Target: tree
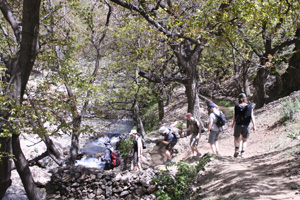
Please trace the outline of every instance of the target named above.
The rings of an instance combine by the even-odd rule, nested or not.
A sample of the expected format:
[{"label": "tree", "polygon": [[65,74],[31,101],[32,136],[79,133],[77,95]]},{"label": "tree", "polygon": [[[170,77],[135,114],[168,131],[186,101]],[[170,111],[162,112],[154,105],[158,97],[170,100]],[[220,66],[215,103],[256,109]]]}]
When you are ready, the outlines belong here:
[{"label": "tree", "polygon": [[[39,29],[40,0],[24,0],[23,4],[22,27],[17,17],[13,13],[9,5],[5,0],[0,0],[0,8],[4,17],[11,26],[15,37],[15,42],[21,47],[14,54],[9,56],[5,53],[1,53],[7,69],[4,80],[6,83],[6,88],[2,88],[5,103],[14,102],[18,104],[22,103],[23,97],[26,87],[37,53],[37,49]],[[40,199],[39,193],[31,175],[27,162],[20,147],[19,134],[13,126],[13,123],[10,118],[14,115],[11,106],[5,106],[5,112],[1,112],[2,123],[0,129],[1,127],[2,136],[0,140],[1,144],[1,154],[5,156],[0,163],[1,169],[5,169],[0,171],[0,184],[1,182],[0,198],[3,198],[7,189],[11,185],[10,174],[11,166],[9,156],[12,152],[13,153],[15,165],[20,176],[28,197],[30,199]],[[8,129],[8,134],[3,132]]]},{"label": "tree", "polygon": [[293,51],[293,55],[289,61],[289,66],[286,71],[282,76],[282,80],[283,84],[281,94],[281,96],[285,96],[290,94],[292,92],[300,89],[300,84],[299,80],[300,72],[300,39],[300,28],[297,28],[295,36],[298,39],[295,45],[295,47]]},{"label": "tree", "polygon": [[254,81],[254,85],[255,89],[254,94],[254,100],[258,108],[272,100],[277,94],[273,94],[267,84],[271,75],[274,76],[279,77],[278,71],[284,68],[284,57],[291,52],[290,46],[294,44],[297,40],[292,35],[297,27],[297,23],[296,22],[298,17],[295,12],[294,9],[298,7],[298,2],[280,1],[255,1],[247,2],[236,0],[238,1],[229,1],[227,8],[223,10],[222,19],[225,25],[221,27],[226,34],[226,37],[232,38],[231,41],[238,41],[246,46],[254,53],[255,57],[250,56],[255,60],[249,62],[257,64],[253,65],[257,71]]},{"label": "tree", "polygon": [[163,36],[158,34],[156,35],[161,36],[159,40],[169,45],[177,59],[177,65],[182,76],[174,77],[171,79],[184,85],[186,89],[186,94],[188,101],[188,112],[193,113],[196,118],[200,118],[200,112],[198,92],[199,80],[198,63],[205,45],[207,41],[206,36],[209,35],[209,29],[210,25],[209,20],[201,20],[201,17],[206,17],[210,11],[214,13],[215,8],[219,8],[220,3],[213,4],[203,1],[199,2],[191,1],[180,1],[176,2],[172,1],[159,1],[155,2],[133,1],[129,2],[120,0],[110,0],[113,2],[137,14],[145,20],[157,31],[163,34]]}]

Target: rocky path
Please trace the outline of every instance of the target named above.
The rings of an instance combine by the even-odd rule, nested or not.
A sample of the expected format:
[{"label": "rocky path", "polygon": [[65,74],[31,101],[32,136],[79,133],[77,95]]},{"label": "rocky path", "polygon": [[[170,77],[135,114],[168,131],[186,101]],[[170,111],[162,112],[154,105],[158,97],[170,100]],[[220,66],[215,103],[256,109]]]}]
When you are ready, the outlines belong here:
[{"label": "rocky path", "polygon": [[[193,199],[217,199],[222,197],[229,199],[266,199],[279,200],[283,199],[287,200],[294,199],[300,199],[300,155],[295,154],[292,149],[299,149],[300,145],[298,145],[281,150],[246,158],[235,158],[227,156],[218,157],[208,164],[205,172],[199,175],[199,176],[194,187],[195,195]],[[293,152],[295,155],[291,156]]]},{"label": "rocky path", "polygon": [[[220,151],[221,155],[217,157],[208,164],[205,171],[199,173],[197,179],[192,187],[193,193],[189,199],[206,200],[266,200],[300,200],[300,138],[290,138],[291,133],[299,132],[299,121],[284,123],[281,120],[281,99],[268,105],[261,109],[255,111],[257,130],[256,132],[251,131],[245,158],[233,158],[234,149],[233,142],[233,131],[230,127],[231,120],[229,120],[219,141]],[[182,138],[176,146],[179,153],[173,160],[177,162],[190,157],[189,138]],[[155,168],[160,169],[165,169],[164,164],[164,159],[161,148],[155,147],[151,153],[152,163]],[[202,155],[211,152],[210,146],[207,142],[205,135],[202,135],[198,149]],[[167,123],[174,122],[175,116],[184,116],[186,110],[183,106],[181,111],[177,110],[174,113],[170,111],[165,115],[170,116],[169,122],[165,119]]]}]

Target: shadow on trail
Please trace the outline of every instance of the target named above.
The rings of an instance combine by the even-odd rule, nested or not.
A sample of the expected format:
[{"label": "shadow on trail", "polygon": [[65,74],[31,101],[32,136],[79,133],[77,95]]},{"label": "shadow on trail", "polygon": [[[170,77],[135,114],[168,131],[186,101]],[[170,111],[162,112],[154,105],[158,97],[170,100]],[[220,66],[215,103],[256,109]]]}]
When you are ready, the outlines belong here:
[{"label": "shadow on trail", "polygon": [[[299,190],[300,192],[300,158],[295,155],[299,154],[300,144],[280,150],[268,153],[247,158],[236,159],[232,157],[221,157],[215,160],[210,169],[203,176],[199,176],[196,182],[199,189],[195,192],[199,193],[194,195],[195,199],[216,199],[224,198],[233,200],[238,199],[293,199],[300,198]],[[297,190],[293,190],[290,186],[294,184],[299,186]],[[290,156],[283,160],[282,161],[282,156]],[[292,198],[286,198],[290,196]]]},{"label": "shadow on trail", "polygon": [[164,155],[164,151],[165,145],[162,145],[160,142],[159,145],[155,145],[150,153],[151,159],[152,161],[151,165],[153,166],[162,165],[164,164],[166,159]]}]

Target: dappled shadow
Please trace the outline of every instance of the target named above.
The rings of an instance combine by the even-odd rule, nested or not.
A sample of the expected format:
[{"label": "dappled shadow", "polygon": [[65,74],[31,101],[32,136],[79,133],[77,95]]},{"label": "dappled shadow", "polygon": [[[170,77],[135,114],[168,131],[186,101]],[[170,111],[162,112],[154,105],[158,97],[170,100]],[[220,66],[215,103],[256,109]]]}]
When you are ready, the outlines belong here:
[{"label": "dappled shadow", "polygon": [[150,153],[151,158],[152,162],[151,165],[153,166],[160,165],[164,164],[164,163],[166,159],[164,155],[164,151],[165,145],[164,145],[160,143],[157,146],[157,144],[155,145]]},{"label": "dappled shadow", "polygon": [[[243,159],[235,159],[231,157],[221,157],[211,164],[211,170],[207,171],[203,176],[200,175],[196,181],[199,188],[195,193],[193,199],[217,199],[216,195],[212,198],[210,194],[217,194],[221,197],[226,196],[233,200],[238,199],[266,199],[262,196],[271,196],[277,198],[265,198],[268,199],[279,199],[283,195],[297,195],[295,190],[291,190],[291,184],[300,182],[300,160],[296,160],[292,155],[289,159],[282,160],[274,158],[277,156],[283,156],[295,148],[299,150],[300,144],[294,145],[296,146],[286,148],[282,150]],[[290,172],[294,170],[294,174],[287,176],[287,172]],[[300,195],[298,190],[298,197],[300,200]]]},{"label": "dappled shadow", "polygon": [[270,126],[269,125],[268,130],[272,131],[273,130],[284,125],[284,120],[283,119],[279,119],[281,120],[277,121]]}]

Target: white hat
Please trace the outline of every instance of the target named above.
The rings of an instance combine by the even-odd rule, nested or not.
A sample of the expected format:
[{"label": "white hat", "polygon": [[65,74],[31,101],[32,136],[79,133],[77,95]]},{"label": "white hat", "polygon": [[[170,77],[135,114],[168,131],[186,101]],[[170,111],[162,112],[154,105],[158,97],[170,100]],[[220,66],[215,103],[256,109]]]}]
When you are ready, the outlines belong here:
[{"label": "white hat", "polygon": [[132,129],[130,133],[129,134],[129,135],[136,134],[137,134],[137,130],[133,129]]},{"label": "white hat", "polygon": [[159,133],[168,133],[169,131],[169,129],[164,126],[163,126],[159,129]]}]

